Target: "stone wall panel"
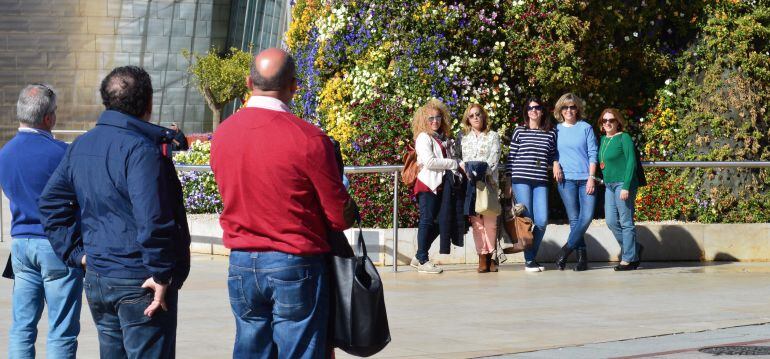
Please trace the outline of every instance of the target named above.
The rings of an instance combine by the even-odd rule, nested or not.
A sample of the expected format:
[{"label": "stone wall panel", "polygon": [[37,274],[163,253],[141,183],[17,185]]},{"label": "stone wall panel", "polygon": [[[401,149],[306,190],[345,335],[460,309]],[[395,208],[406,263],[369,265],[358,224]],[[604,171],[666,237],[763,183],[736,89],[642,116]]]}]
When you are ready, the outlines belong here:
[{"label": "stone wall panel", "polygon": [[155,90],[154,101],[157,108],[152,119],[166,124],[176,122],[182,124],[184,132],[202,132],[210,129],[210,120],[207,116],[203,99],[193,87],[188,88],[189,75],[185,72],[190,62],[181,55],[182,48],[203,54],[213,43],[223,46],[228,33],[230,0],[0,0],[0,112],[0,145],[15,134],[17,126],[13,117],[18,93],[25,83],[43,81],[51,83],[59,95],[59,118],[58,129],[90,129],[103,109],[98,91],[101,80],[114,67],[132,64],[144,66],[150,72]]}]

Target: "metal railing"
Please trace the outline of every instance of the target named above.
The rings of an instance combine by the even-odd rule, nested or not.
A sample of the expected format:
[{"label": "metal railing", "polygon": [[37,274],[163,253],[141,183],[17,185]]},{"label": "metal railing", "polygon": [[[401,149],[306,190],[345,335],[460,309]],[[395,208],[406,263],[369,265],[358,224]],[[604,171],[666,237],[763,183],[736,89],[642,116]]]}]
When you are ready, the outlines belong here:
[{"label": "metal railing", "polygon": [[52,134],[56,135],[57,134],[82,134],[87,132],[87,130],[51,130]]},{"label": "metal railing", "polygon": [[[393,195],[393,255],[393,271],[396,272],[398,267],[398,204],[399,174],[403,169],[403,165],[385,165],[381,166],[345,166],[344,171],[348,174],[385,173],[392,173],[394,182]],[[642,166],[646,168],[770,168],[770,161],[749,161],[745,162],[723,161],[705,161],[699,162],[689,161],[667,162],[656,162],[642,162]],[[176,165],[177,171],[210,172],[212,168],[207,165]],[[3,199],[2,190],[0,187],[0,243],[4,238]]]}]

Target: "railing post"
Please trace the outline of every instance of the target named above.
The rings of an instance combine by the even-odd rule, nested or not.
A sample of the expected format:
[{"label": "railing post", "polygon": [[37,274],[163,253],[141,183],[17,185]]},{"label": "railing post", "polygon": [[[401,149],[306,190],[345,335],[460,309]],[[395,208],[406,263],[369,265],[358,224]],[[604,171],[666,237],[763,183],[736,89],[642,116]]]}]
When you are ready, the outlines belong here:
[{"label": "railing post", "polygon": [[393,209],[393,272],[398,272],[398,263],[397,265],[398,257],[398,200],[399,178],[399,171],[394,171]]}]

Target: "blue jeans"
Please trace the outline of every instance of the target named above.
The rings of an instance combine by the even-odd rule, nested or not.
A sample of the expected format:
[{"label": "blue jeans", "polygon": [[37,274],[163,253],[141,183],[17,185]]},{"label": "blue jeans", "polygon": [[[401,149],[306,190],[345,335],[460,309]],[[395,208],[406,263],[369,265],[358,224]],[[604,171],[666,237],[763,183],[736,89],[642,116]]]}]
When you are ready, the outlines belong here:
[{"label": "blue jeans", "polygon": [[584,249],[586,246],[584,236],[592,220],[595,207],[596,199],[595,195],[590,195],[586,194],[586,180],[574,180],[564,179],[557,187],[565,207],[569,221],[570,227],[570,233],[566,244],[569,249]]},{"label": "blue jeans", "polygon": [[538,250],[544,236],[548,220],[548,191],[549,193],[548,184],[544,184],[532,182],[533,183],[513,183],[512,186],[515,196],[516,203],[520,203],[525,205],[527,209],[524,215],[533,219],[534,224],[533,239],[533,244],[531,248],[524,251],[525,262],[535,261]]},{"label": "blue jeans", "polygon": [[634,221],[635,204],[636,189],[630,190],[628,199],[624,201],[620,199],[620,193],[622,189],[623,182],[618,182],[614,183],[606,183],[605,200],[605,216],[607,225],[620,245],[622,252],[622,261],[629,262],[638,261],[636,233]]},{"label": "blue jeans", "polygon": [[441,205],[440,191],[438,195],[431,192],[422,192],[417,194],[418,206],[419,206],[418,239],[418,248],[415,257],[421,264],[427,262],[429,258],[428,252],[433,242],[439,234],[439,227],[437,222]]},{"label": "blue jeans", "polygon": [[229,299],[236,324],[236,337],[233,352],[233,358],[320,358],[324,357],[329,311],[329,291],[324,256],[297,256],[280,252],[254,252],[232,251],[229,258],[230,262],[228,278]]},{"label": "blue jeans", "polygon": [[46,351],[48,358],[75,358],[77,349],[77,337],[80,331],[79,324],[82,300],[83,269],[68,267],[56,256],[47,238],[13,238],[11,246],[12,265],[15,278],[12,299],[12,324],[9,331],[9,358],[34,358],[37,333],[37,325],[45,305],[47,302],[49,327]]},{"label": "blue jeans", "polygon": [[175,354],[178,290],[168,287],[165,298],[168,311],[158,310],[150,317],[144,315],[144,311],[152,302],[154,298],[153,291],[141,287],[145,279],[125,279],[105,277],[87,270],[83,284],[91,313],[97,328],[101,358],[173,358]]}]

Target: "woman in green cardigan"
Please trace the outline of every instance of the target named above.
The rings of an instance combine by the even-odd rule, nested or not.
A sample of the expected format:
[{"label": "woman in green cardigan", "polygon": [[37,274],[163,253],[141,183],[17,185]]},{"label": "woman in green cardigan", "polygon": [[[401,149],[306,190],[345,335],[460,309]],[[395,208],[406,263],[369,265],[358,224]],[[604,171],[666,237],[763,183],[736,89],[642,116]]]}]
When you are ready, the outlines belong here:
[{"label": "woman in green cardigan", "polygon": [[637,189],[639,184],[637,176],[637,161],[634,143],[630,135],[624,132],[625,122],[619,110],[614,108],[608,108],[603,111],[599,119],[602,131],[606,134],[600,138],[599,165],[602,171],[606,188],[605,197],[605,216],[607,225],[620,245],[622,250],[621,262],[614,269],[618,271],[636,270],[640,262],[639,255],[641,251],[641,247],[637,242],[634,220],[635,200]]}]

